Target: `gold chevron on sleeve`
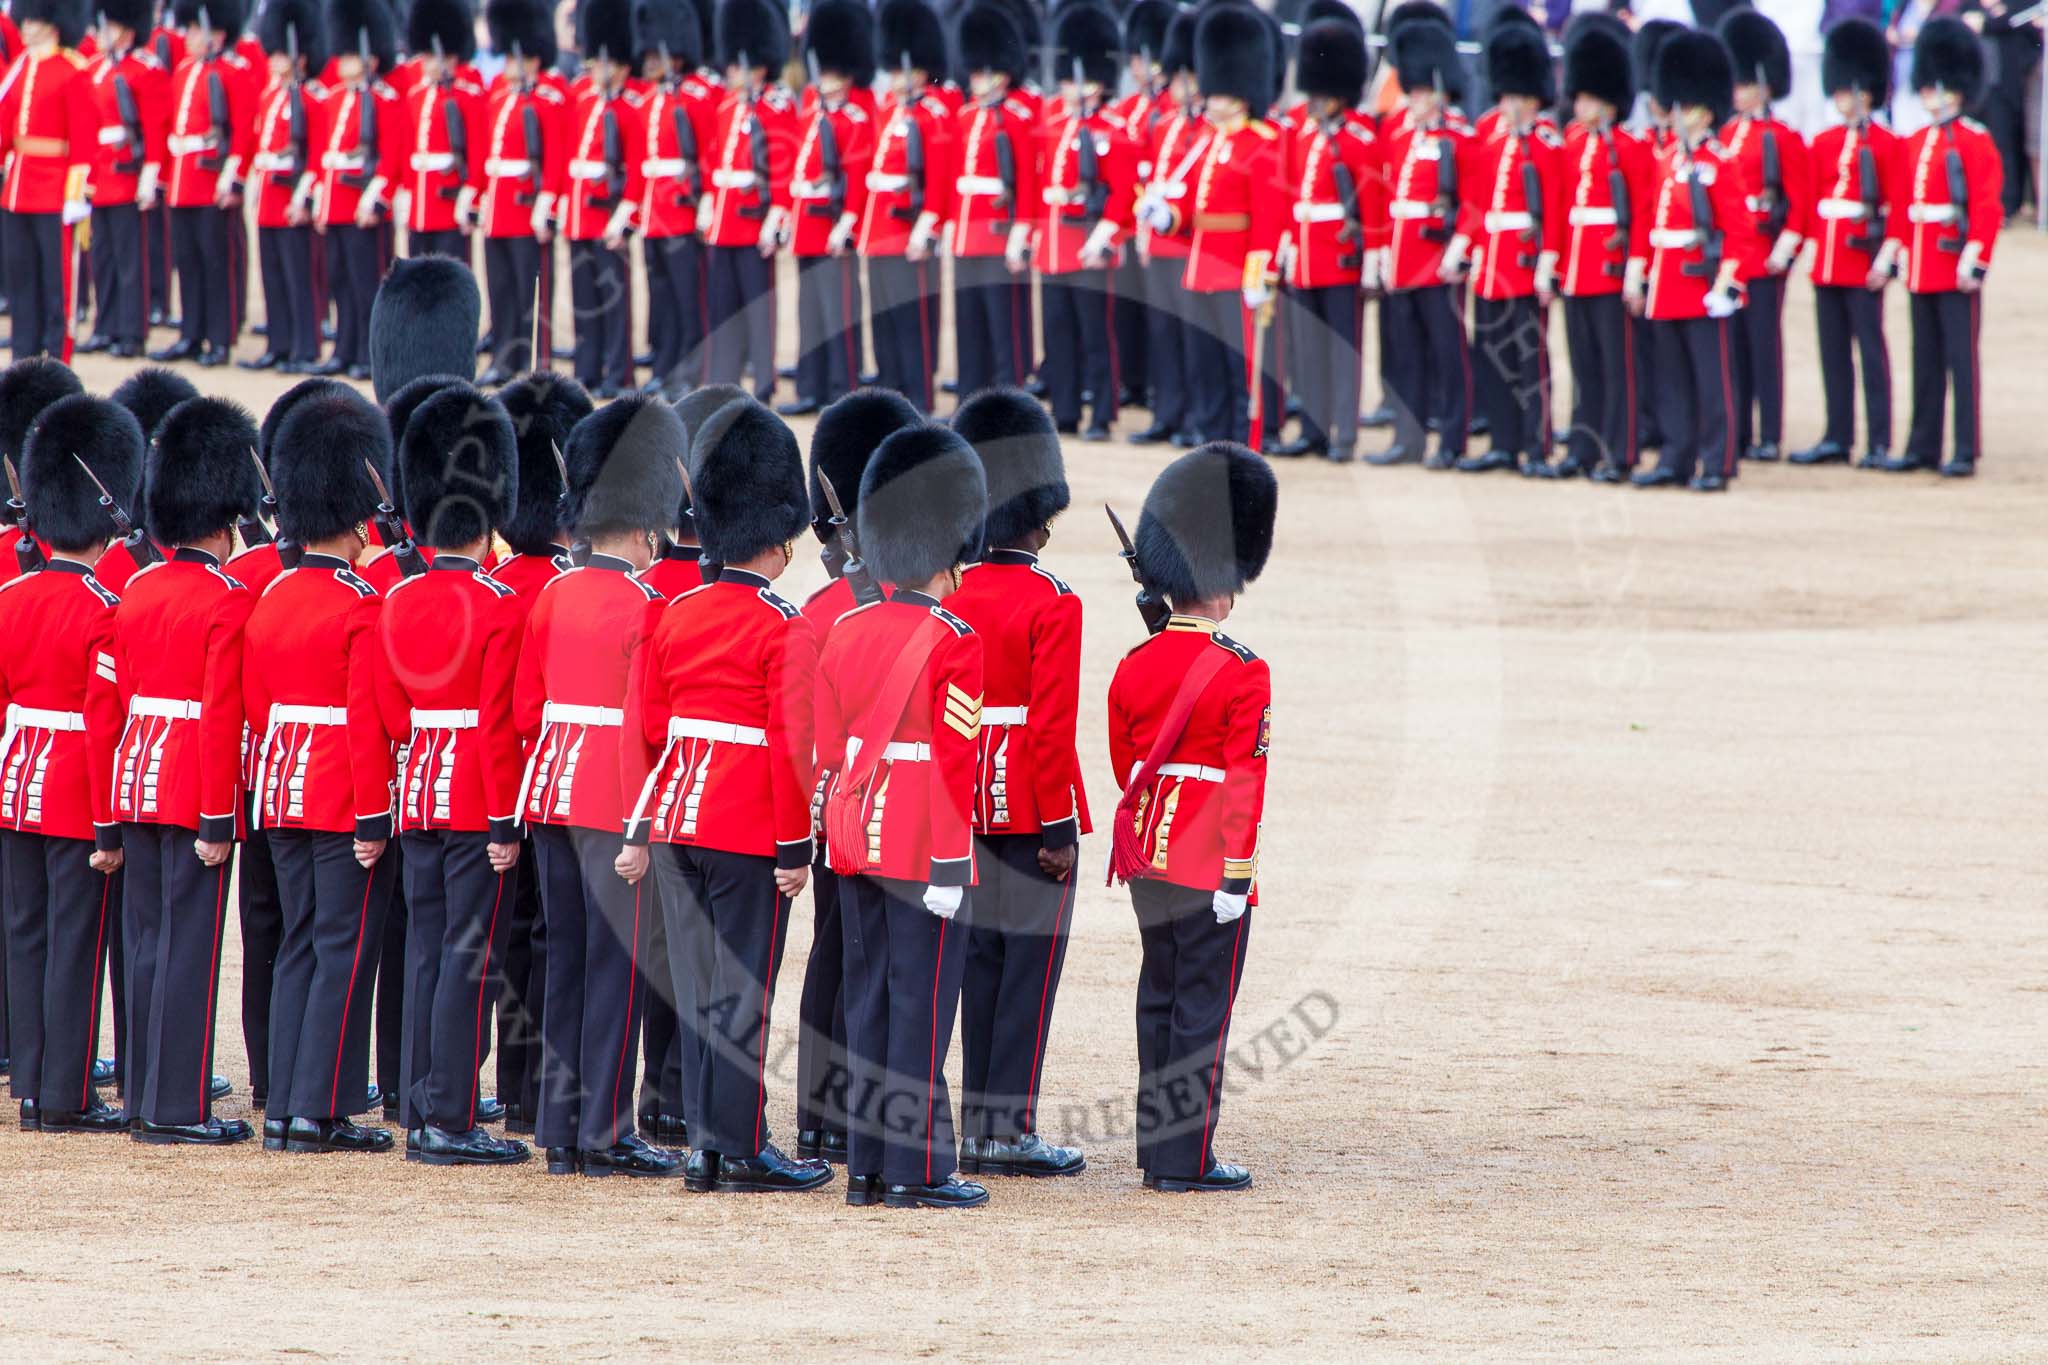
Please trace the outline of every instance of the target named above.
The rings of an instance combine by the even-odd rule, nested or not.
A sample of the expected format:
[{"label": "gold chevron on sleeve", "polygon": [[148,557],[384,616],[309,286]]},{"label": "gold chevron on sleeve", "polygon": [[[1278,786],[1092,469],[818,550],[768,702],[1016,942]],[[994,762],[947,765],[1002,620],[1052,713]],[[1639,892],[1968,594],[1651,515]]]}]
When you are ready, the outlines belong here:
[{"label": "gold chevron on sleeve", "polygon": [[982,700],[979,696],[971,696],[953,684],[949,684],[945,700],[944,721],[966,739],[972,740],[978,737],[981,722]]}]

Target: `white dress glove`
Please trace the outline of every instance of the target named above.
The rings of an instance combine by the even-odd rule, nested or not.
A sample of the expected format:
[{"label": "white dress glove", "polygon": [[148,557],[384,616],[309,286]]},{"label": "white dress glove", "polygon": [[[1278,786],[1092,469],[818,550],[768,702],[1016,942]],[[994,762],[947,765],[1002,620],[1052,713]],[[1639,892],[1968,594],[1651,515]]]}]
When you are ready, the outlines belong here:
[{"label": "white dress glove", "polygon": [[830,253],[836,256],[842,255],[850,248],[858,223],[856,216],[849,211],[841,214],[828,237],[827,248]]},{"label": "white dress glove", "polygon": [[1164,199],[1148,193],[1137,205],[1137,217],[1155,232],[1171,233],[1173,225],[1172,211]]},{"label": "white dress glove", "polygon": [[1214,894],[1212,903],[1217,924],[1226,924],[1238,919],[1245,913],[1248,905],[1248,893],[1234,893],[1218,890]]},{"label": "white dress glove", "polygon": [[89,200],[65,200],[61,213],[62,224],[66,226],[74,225],[88,219],[92,210]]},{"label": "white dress glove", "polygon": [[1790,270],[1800,251],[1802,240],[1797,233],[1788,230],[1780,233],[1767,260],[1767,269],[1772,274],[1785,274]]},{"label": "white dress glove", "polygon": [[542,193],[537,196],[530,215],[530,223],[536,237],[544,237],[552,232],[553,195]]},{"label": "white dress glove", "polygon": [[923,895],[923,902],[926,909],[944,920],[953,919],[963,901],[963,888],[956,886],[941,887],[928,885]]},{"label": "white dress glove", "polygon": [[1704,299],[1708,317],[1715,319],[1724,319],[1733,315],[1742,307],[1741,297],[1732,291],[1715,289],[1708,292]]},{"label": "white dress glove", "polygon": [[473,186],[465,185],[459,188],[454,214],[458,227],[467,230],[475,227],[475,219],[476,191]]},{"label": "white dress glove", "polygon": [[1097,223],[1083,244],[1080,254],[1083,264],[1096,268],[1113,263],[1112,253],[1114,240],[1118,229],[1116,224],[1106,219]]},{"label": "white dress glove", "polygon": [[1012,273],[1021,273],[1028,267],[1030,259],[1032,230],[1029,223],[1020,222],[1012,225],[1007,238],[1005,250],[1006,264]]}]

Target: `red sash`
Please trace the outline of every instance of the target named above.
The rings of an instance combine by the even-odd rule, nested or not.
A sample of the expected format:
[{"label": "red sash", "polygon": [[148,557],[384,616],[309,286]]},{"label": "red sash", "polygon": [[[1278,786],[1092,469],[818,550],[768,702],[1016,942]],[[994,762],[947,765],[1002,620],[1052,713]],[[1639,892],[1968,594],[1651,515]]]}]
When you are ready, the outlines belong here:
[{"label": "red sash", "polygon": [[1140,800],[1184,733],[1197,701],[1222,667],[1227,655],[1220,649],[1205,652],[1188,671],[1177,690],[1151,748],[1122,793],[1112,819],[1112,849],[1106,881],[1127,881],[1149,869],[1151,860],[1140,837]]},{"label": "red sash", "polygon": [[829,862],[835,874],[856,876],[867,871],[870,865],[865,825],[869,785],[880,765],[935,648],[949,630],[934,619],[923,623],[923,633],[901,652],[851,737],[859,742],[853,762],[843,769],[826,796],[823,821]]}]

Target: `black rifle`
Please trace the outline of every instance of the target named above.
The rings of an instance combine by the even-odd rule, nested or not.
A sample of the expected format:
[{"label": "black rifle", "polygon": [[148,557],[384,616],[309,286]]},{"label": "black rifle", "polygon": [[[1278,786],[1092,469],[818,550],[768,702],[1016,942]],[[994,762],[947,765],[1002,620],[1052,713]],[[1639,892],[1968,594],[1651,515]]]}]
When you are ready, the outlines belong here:
[{"label": "black rifle", "polygon": [[893,217],[915,224],[923,214],[926,192],[925,180],[926,162],[922,128],[910,112],[916,101],[910,98],[909,84],[910,60],[907,52],[900,58],[906,83],[905,100],[898,113],[904,124],[905,154],[909,199],[907,206],[891,210]]},{"label": "black rifle", "polygon": [[43,568],[47,562],[39,545],[30,532],[25,505],[14,461],[10,456],[5,461],[5,472],[11,495],[6,505],[6,519],[22,532],[15,546],[19,572],[24,575]]},{"label": "black rifle", "polygon": [[1164,627],[1171,614],[1171,608],[1165,600],[1147,581],[1138,563],[1135,547],[1126,529],[1114,509],[1105,504],[1105,511],[1120,542],[1120,557],[1125,560],[1139,589],[1134,601],[1149,634],[1158,634]]},{"label": "black rifle", "polygon": [[237,517],[237,531],[245,547],[252,547],[272,543],[274,538],[263,518],[266,512],[274,521],[277,510],[277,503],[272,483],[259,455],[252,446],[250,456],[264,491],[257,514]]},{"label": "black rifle", "polygon": [[74,453],[74,460],[97,490],[98,504],[115,528],[124,545],[129,548],[131,557],[138,567],[159,561],[163,556],[153,543],[134,526],[125,509],[114,499],[101,480],[83,460]]},{"label": "black rifle", "polygon": [[428,570],[427,563],[395,509],[388,489],[374,462],[366,457],[364,462],[379,501],[372,520],[384,544],[390,548],[404,577],[413,577]]},{"label": "black rifle", "polygon": [[602,114],[602,153],[606,170],[604,208],[614,208],[623,200],[627,174],[621,128],[615,111],[608,102]]},{"label": "black rifle", "polygon": [[1937,238],[1937,248],[1947,253],[1960,253],[1968,240],[1970,228],[1969,191],[1967,172],[1959,152],[1952,140],[1952,129],[1945,134],[1950,140],[1944,159],[1946,184],[1951,202],[1954,206],[1956,231],[1952,238]]},{"label": "black rifle", "polygon": [[698,196],[699,153],[693,127],[683,106],[678,102],[670,108],[671,128],[678,150],[678,157],[684,164],[683,176],[679,177],[678,206],[693,202]]},{"label": "black rifle", "polygon": [[1539,172],[1533,161],[1525,159],[1520,168],[1520,179],[1527,210],[1531,219],[1531,227],[1521,236],[1531,249],[1525,256],[1518,256],[1517,266],[1534,268],[1542,250],[1544,231],[1543,189]]},{"label": "black rifle", "polygon": [[1702,258],[1698,264],[1681,267],[1682,273],[1694,277],[1703,277],[1711,281],[1718,277],[1724,253],[1723,236],[1714,219],[1713,205],[1705,184],[1700,178],[1698,163],[1687,149],[1688,197]]},{"label": "black rifle", "polygon": [[121,156],[115,161],[113,168],[116,173],[124,175],[137,175],[142,168],[144,145],[138,106],[128,80],[115,68],[113,83],[118,118],[124,137]]},{"label": "black rifle", "polygon": [[207,70],[207,92],[210,127],[208,147],[202,153],[198,162],[200,169],[214,174],[224,168],[231,143],[232,123],[230,106],[225,85],[217,71],[209,64]]},{"label": "black rifle", "polygon": [[998,125],[994,144],[998,176],[1004,187],[996,205],[1003,215],[1001,221],[991,221],[990,229],[1004,234],[1015,222],[1017,212],[1016,187],[1015,148],[999,105],[994,113]]},{"label": "black rifle", "polygon": [[832,532],[842,557],[840,574],[849,584],[859,605],[882,601],[883,593],[861,560],[855,533],[828,476],[820,469],[816,475],[830,512],[826,527]]},{"label": "black rifle", "polygon": [[1885,214],[1878,165],[1866,137],[1860,143],[1857,154],[1858,196],[1863,206],[1864,235],[1846,237],[1847,244],[1859,250],[1875,253],[1881,249],[1885,235]]},{"label": "black rifle", "polygon": [[1762,191],[1758,197],[1759,207],[1764,216],[1763,229],[1766,235],[1774,241],[1786,226],[1789,216],[1789,202],[1784,191],[1780,151],[1774,130],[1765,127],[1762,132]]},{"label": "black rifle", "polygon": [[1080,191],[1082,217],[1091,224],[1100,220],[1106,208],[1109,186],[1101,171],[1094,138],[1085,121],[1088,111],[1082,91],[1084,78],[1078,57],[1074,63],[1073,78],[1076,92],[1075,121],[1078,143],[1077,187]]},{"label": "black rifle", "polygon": [[[1607,185],[1616,219],[1616,230],[1603,245],[1603,251],[1619,253],[1626,258],[1632,222],[1632,201],[1627,177],[1622,169],[1610,129],[1603,127],[1599,134],[1608,158]],[[1625,261],[1603,263],[1603,274],[1619,279],[1625,272]]]},{"label": "black rifle", "polygon": [[467,131],[460,105],[451,90],[453,82],[452,72],[439,36],[433,37],[433,50],[442,70],[438,85],[444,93],[440,103],[454,166],[451,180],[439,190],[440,197],[450,200],[458,200],[468,172]]},{"label": "black rifle", "polygon": [[343,184],[356,189],[365,188],[375,177],[378,159],[377,150],[379,136],[373,73],[371,69],[372,56],[366,28],[358,28],[358,54],[362,69],[362,83],[357,112],[358,155],[362,157],[363,164],[359,170],[342,173],[338,178]]},{"label": "black rifle", "polygon": [[1344,220],[1337,235],[1338,242],[1360,247],[1357,251],[1340,255],[1337,264],[1340,269],[1350,269],[1359,265],[1362,258],[1362,224],[1355,180],[1349,168],[1340,161],[1333,158],[1331,165],[1332,178],[1340,202],[1344,209]]},{"label": "black rifle", "polygon": [[1441,131],[1445,112],[1446,95],[1441,70],[1432,72],[1438,103],[1436,129],[1426,130],[1422,135],[1436,143],[1436,192],[1432,202],[1432,210],[1441,226],[1422,226],[1419,232],[1420,239],[1432,243],[1448,243],[1455,234],[1455,222],[1458,209],[1459,189],[1454,140]]},{"label": "black rifle", "polygon": [[295,178],[307,169],[309,132],[304,99],[303,84],[299,69],[300,53],[295,23],[287,26],[287,52],[290,68],[288,91],[288,143],[291,162],[288,173]]},{"label": "black rifle", "polygon": [[747,116],[751,168],[755,178],[751,191],[754,204],[737,210],[741,217],[759,220],[767,217],[771,207],[769,186],[771,167],[770,153],[764,124],[755,112],[750,101]]},{"label": "black rifle", "polygon": [[544,155],[544,137],[537,107],[529,95],[522,100],[521,117],[525,154],[529,169],[525,179],[532,188],[525,192],[514,192],[514,202],[523,207],[532,205],[537,201],[542,181],[542,159]]}]

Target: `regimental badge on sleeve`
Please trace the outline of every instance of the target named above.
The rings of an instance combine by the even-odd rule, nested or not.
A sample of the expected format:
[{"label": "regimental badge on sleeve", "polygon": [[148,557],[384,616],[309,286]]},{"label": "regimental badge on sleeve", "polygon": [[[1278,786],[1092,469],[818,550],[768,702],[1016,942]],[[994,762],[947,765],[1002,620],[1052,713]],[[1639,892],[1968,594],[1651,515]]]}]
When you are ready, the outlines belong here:
[{"label": "regimental badge on sleeve", "polygon": [[1272,708],[1269,703],[1263,710],[1254,751],[1252,757],[1261,758],[1266,757],[1270,749]]}]

